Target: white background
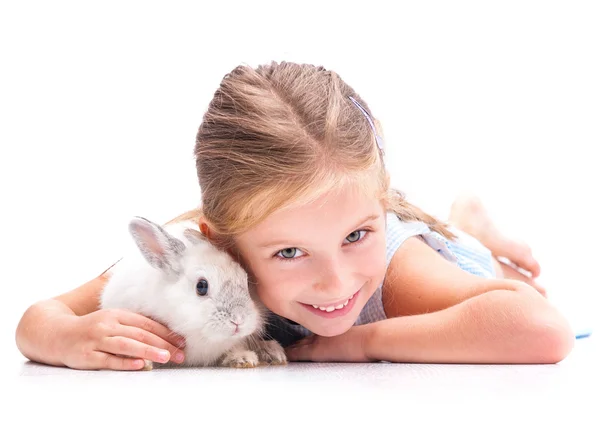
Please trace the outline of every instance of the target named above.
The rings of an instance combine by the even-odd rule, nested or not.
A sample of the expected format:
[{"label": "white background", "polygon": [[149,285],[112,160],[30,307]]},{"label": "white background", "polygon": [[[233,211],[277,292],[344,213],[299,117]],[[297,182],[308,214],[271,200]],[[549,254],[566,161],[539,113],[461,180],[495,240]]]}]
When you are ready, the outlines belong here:
[{"label": "white background", "polygon": [[14,330],[23,310],[32,302],[63,293],[94,277],[119,257],[129,218],[138,214],[162,222],[198,204],[200,196],[193,159],[194,136],[208,103],[223,76],[241,62],[255,66],[275,59],[319,64],[336,71],[364,97],[384,127],[388,162],[394,185],[406,192],[409,199],[435,215],[445,217],[453,197],[462,189],[478,192],[503,228],[530,243],[542,265],[542,278],[551,299],[572,318],[575,326],[589,326],[599,316],[597,206],[600,99],[600,15],[596,1],[410,2],[190,2],[49,2],[13,1],[0,5],[0,161],[1,219],[2,341],[14,352]]}]

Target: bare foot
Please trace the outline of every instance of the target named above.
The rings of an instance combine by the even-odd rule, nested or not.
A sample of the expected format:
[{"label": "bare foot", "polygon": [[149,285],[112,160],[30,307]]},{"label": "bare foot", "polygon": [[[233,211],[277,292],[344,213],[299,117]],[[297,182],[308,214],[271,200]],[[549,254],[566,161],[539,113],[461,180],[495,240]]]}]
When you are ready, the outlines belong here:
[{"label": "bare foot", "polygon": [[449,218],[449,222],[458,228],[478,239],[482,244],[490,250],[495,257],[504,257],[520,268],[530,273],[532,278],[539,277],[541,269],[539,263],[534,259],[530,247],[524,242],[507,237],[498,230],[485,209],[482,202],[477,196],[470,194],[465,194],[456,198],[451,207]]}]

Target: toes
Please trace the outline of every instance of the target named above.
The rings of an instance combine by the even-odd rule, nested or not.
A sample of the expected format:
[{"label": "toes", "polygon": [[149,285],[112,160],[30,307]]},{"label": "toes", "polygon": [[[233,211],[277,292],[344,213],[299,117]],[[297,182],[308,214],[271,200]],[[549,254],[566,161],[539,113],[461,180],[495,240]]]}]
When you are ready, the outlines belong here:
[{"label": "toes", "polygon": [[541,268],[539,262],[534,258],[530,247],[525,243],[518,241],[514,241],[505,239],[498,248],[492,251],[499,256],[503,256],[520,268],[530,273],[532,278],[537,278],[541,272]]},{"label": "toes", "polygon": [[540,265],[536,259],[533,256],[531,249],[527,244],[521,243],[516,253],[516,259],[515,264],[531,273],[532,278],[537,278],[540,274],[541,270]]},{"label": "toes", "polygon": [[531,255],[528,261],[529,272],[531,273],[533,278],[537,278],[540,274],[541,272],[541,268],[539,263],[538,263]]}]

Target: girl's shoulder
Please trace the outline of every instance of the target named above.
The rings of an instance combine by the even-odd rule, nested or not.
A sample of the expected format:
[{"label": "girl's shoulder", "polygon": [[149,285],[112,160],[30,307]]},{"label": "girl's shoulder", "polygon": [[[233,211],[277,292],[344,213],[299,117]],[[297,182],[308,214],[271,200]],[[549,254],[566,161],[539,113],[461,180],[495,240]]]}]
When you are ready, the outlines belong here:
[{"label": "girl's shoulder", "polygon": [[443,258],[470,273],[486,278],[496,278],[491,252],[476,239],[465,232],[451,225],[447,228],[458,238],[451,240],[431,229],[428,225],[420,221],[404,221],[398,218],[396,214],[388,211],[386,230],[386,262],[388,269],[393,257],[404,242],[413,237],[417,238],[439,254]]},{"label": "girl's shoulder", "polygon": [[388,213],[386,229],[386,275],[381,287],[381,305],[387,318],[401,315],[425,313],[448,307],[474,295],[490,289],[494,286],[502,284],[506,280],[497,280],[493,265],[491,252],[473,237],[453,227],[449,228],[458,237],[451,240],[432,230],[423,222],[406,222],[401,220],[393,213]]},{"label": "girl's shoulder", "polygon": [[386,212],[386,263],[389,267],[392,258],[400,246],[410,237],[417,237],[427,235],[433,231],[424,222],[418,221],[411,221],[409,222],[401,220],[394,212]]}]

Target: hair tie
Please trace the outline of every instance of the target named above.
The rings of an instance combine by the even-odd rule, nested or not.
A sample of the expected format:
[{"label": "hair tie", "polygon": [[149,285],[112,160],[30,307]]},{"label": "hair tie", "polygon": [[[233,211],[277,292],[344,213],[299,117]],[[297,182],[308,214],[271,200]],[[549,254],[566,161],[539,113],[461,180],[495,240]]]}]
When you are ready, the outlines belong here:
[{"label": "hair tie", "polygon": [[383,149],[384,145],[383,140],[377,133],[375,125],[370,115],[369,114],[359,102],[354,98],[350,96],[349,98],[358,108],[364,115],[368,121],[375,136],[377,145],[379,149],[383,152],[384,148]]}]

